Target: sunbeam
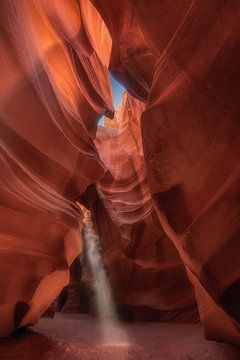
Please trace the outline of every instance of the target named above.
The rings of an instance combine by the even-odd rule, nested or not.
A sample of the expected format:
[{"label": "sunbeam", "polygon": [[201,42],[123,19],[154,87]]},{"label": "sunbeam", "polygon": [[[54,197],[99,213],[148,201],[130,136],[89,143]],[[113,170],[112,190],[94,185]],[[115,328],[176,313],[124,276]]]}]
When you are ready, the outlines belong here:
[{"label": "sunbeam", "polygon": [[83,224],[83,238],[86,257],[93,275],[93,288],[95,296],[98,315],[100,319],[103,345],[112,346],[119,346],[128,347],[129,345],[127,335],[117,318],[117,316],[109,282],[102,258],[103,250],[99,238],[95,230],[90,211],[81,206],[84,215]]}]

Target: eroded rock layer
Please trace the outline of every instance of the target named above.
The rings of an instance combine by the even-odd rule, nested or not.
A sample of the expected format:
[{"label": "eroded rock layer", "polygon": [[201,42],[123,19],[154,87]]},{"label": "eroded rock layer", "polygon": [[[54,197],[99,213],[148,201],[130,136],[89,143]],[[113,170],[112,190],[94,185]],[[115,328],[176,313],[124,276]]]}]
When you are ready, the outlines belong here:
[{"label": "eroded rock layer", "polygon": [[[239,118],[240,74],[239,61],[240,3],[236,1],[163,1],[127,0],[117,1],[95,0],[4,0],[0,12],[1,79],[0,98],[1,155],[0,292],[0,335],[7,335],[16,327],[35,322],[68,281],[68,267],[81,251],[81,215],[74,201],[80,197],[91,210],[105,250],[104,257],[116,301],[132,309],[147,308],[146,313],[158,310],[158,318],[164,320],[197,320],[196,303],[207,337],[240,344],[239,305],[240,298],[239,213],[239,147],[240,139]],[[107,68],[125,85],[129,93],[112,121],[105,120],[106,128],[96,126],[101,113],[113,118],[113,109]]]},{"label": "eroded rock layer", "polygon": [[[68,282],[69,276],[68,266],[81,251],[81,217],[74,201],[88,186],[104,174],[105,170],[104,164],[100,161],[92,136],[96,130],[97,118],[100,113],[113,113],[109,77],[107,70],[107,55],[111,48],[111,40],[101,18],[93,7],[87,2],[88,9],[82,8],[81,13],[77,3],[65,1],[7,1],[2,4],[0,12],[1,20],[1,61],[0,66],[1,78],[0,119],[1,135],[1,237],[0,254],[1,258],[0,295],[0,335],[7,335],[17,327],[34,323]],[[95,46],[96,33],[108,42],[101,54]],[[96,28],[92,28],[92,21],[85,21],[89,17],[94,19]]]},{"label": "eroded rock layer", "polygon": [[109,170],[103,178],[96,183],[97,194],[93,188],[88,189],[82,198],[86,206],[90,207],[104,248],[104,257],[115,299],[119,305],[119,309],[128,314],[130,319],[147,320],[152,319],[166,321],[197,321],[198,317],[193,289],[187,278],[183,264],[171,242],[163,232],[156,213],[149,189],[147,181],[142,149],[140,127],[140,117],[145,105],[125,92],[123,102],[116,112],[113,120],[105,120],[105,127],[99,126],[95,142],[101,159]]},{"label": "eroded rock layer", "polygon": [[[235,250],[239,247],[239,207],[237,199],[239,195],[239,111],[238,100],[240,92],[239,75],[239,25],[240,7],[238,3],[213,1],[195,2],[190,1],[174,2],[164,1],[160,4],[156,2],[149,6],[142,0],[120,2],[117,7],[112,3],[93,0],[110,30],[112,36],[121,46],[114,46],[111,62],[111,70],[124,82],[131,93],[146,101],[146,108],[141,119],[142,140],[149,187],[161,225],[166,235],[172,240],[186,268],[189,278],[194,286],[201,318],[207,337],[239,343],[239,270],[240,256]],[[115,26],[116,11],[121,17]]]}]

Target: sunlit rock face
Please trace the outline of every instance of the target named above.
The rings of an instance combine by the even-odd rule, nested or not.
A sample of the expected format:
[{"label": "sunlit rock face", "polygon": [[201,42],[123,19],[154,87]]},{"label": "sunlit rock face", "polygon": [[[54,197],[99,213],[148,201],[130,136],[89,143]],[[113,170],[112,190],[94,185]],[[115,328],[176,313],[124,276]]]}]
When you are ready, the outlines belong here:
[{"label": "sunlit rock face", "polygon": [[[111,3],[95,0],[93,2],[99,10],[110,30],[113,40],[113,53],[111,61],[111,70],[124,82],[131,93],[146,101],[146,108],[141,118],[141,130],[148,183],[158,217],[164,231],[175,246],[185,266],[190,280],[194,286],[201,318],[207,337],[236,343],[240,342],[239,329],[239,313],[234,298],[239,298],[240,256],[236,250],[240,246],[239,231],[239,183],[239,110],[238,101],[240,93],[239,46],[239,23],[240,5],[217,1],[207,2],[178,1],[174,2],[165,1],[148,4],[142,0],[119,2],[117,7]],[[120,17],[116,24],[115,17]]]},{"label": "sunlit rock face", "polygon": [[[96,130],[97,118],[100,114],[113,112],[109,77],[107,69],[111,44],[110,36],[100,16],[89,2],[81,2],[81,12],[76,2],[68,1],[6,1],[2,4],[0,12],[1,22],[0,42],[1,48],[0,74],[1,74],[0,120],[1,134],[1,182],[0,265],[1,269],[0,284],[0,335],[7,335],[19,326],[35,323],[69,280],[68,266],[81,251],[82,245],[80,233],[81,229],[81,216],[73,201],[91,184],[104,174],[105,166],[100,160],[92,138]],[[99,39],[105,42],[104,50]]]},{"label": "sunlit rock face", "polygon": [[91,188],[86,191],[81,199],[91,210],[104,248],[104,258],[115,300],[118,305],[119,311],[126,314],[126,318],[135,320],[192,321],[198,320],[198,316],[193,289],[187,277],[183,264],[170,240],[166,237],[161,228],[150,193],[147,181],[141,141],[140,118],[145,104],[124,92],[122,105],[117,109],[113,120],[105,120],[105,127],[98,127],[95,143],[101,159],[109,171],[96,184],[96,189]]},{"label": "sunlit rock face", "polygon": [[[1,5],[0,45],[1,49],[0,73],[1,77],[0,98],[1,153],[0,294],[0,335],[7,335],[17,327],[36,322],[69,279],[68,267],[81,251],[81,213],[73,202],[80,197],[92,211],[97,230],[105,250],[104,257],[116,302],[133,311],[133,318],[149,317],[151,312],[162,320],[195,321],[197,317],[196,304],[208,338],[240,344],[239,309],[240,247],[239,230],[239,99],[240,95],[239,40],[240,3],[216,0],[195,2],[189,0],[167,1],[124,0],[120,1],[92,0],[37,0],[4,0]],[[124,94],[123,104],[112,121],[105,119],[105,127],[97,127],[98,117],[103,114],[113,115],[108,66],[132,96]]]}]

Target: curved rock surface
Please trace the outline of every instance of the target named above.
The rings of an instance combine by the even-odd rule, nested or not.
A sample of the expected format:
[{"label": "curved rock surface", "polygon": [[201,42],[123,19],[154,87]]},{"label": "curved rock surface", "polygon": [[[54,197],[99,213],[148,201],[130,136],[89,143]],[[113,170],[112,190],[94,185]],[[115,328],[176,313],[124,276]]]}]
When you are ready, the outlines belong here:
[{"label": "curved rock surface", "polygon": [[[105,21],[113,38],[113,49],[111,61],[111,70],[126,86],[128,90],[146,102],[146,107],[141,119],[141,130],[148,183],[158,217],[164,231],[175,246],[185,266],[188,276],[194,287],[200,315],[207,337],[231,342],[239,344],[239,301],[240,255],[235,251],[239,246],[239,206],[236,200],[239,196],[239,112],[238,99],[240,94],[239,71],[239,27],[240,5],[232,2],[195,2],[190,1],[153,3],[151,7],[142,0],[120,2],[117,8],[112,2],[93,1]],[[116,17],[121,19],[115,24]]]},{"label": "curved rock surface", "polygon": [[[36,322],[69,279],[68,267],[81,251],[81,215],[74,201],[80,198],[92,211],[105,251],[104,256],[116,301],[135,310],[133,318],[157,311],[160,320],[197,321],[196,303],[207,337],[236,344],[240,344],[239,305],[240,296],[239,215],[239,112],[240,78],[239,61],[240,3],[232,1],[166,1],[124,0],[116,2],[101,0],[29,0],[4,0],[0,12],[1,79],[0,100],[1,160],[0,289],[0,335],[7,335],[16,327]],[[113,109],[108,69],[126,86],[128,91],[112,122],[105,120],[105,128],[96,126],[102,113],[113,119]]]},{"label": "curved rock surface", "polygon": [[[34,323],[68,282],[69,278],[68,266],[81,251],[82,242],[80,234],[81,217],[74,201],[88,186],[104,174],[105,166],[100,160],[92,138],[96,130],[97,118],[100,113],[113,114],[109,77],[107,69],[107,58],[104,51],[101,55],[92,40],[96,31],[109,41],[109,50],[111,46],[111,40],[101,18],[93,7],[88,4],[89,9],[80,11],[73,2],[57,1],[7,1],[1,7],[1,61],[0,66],[1,78],[0,119],[1,135],[1,233],[0,254],[1,258],[0,295],[0,335],[7,335],[16,327]],[[91,21],[88,29],[85,23],[88,16],[94,18],[96,28],[92,29]]]},{"label": "curved rock surface", "polygon": [[[96,185],[98,196],[93,196],[89,190],[88,200],[85,200],[95,217],[95,222],[105,249],[105,260],[113,290],[117,303],[125,306],[130,318],[141,320],[152,318],[161,320],[196,321],[198,317],[192,288],[187,278],[184,267],[173,245],[162,231],[148,186],[141,142],[140,118],[145,105],[125,92],[123,96],[123,104],[117,109],[113,121],[105,119],[105,127],[98,127],[95,143],[101,159],[109,171]],[[99,201],[103,204],[98,206]]]}]

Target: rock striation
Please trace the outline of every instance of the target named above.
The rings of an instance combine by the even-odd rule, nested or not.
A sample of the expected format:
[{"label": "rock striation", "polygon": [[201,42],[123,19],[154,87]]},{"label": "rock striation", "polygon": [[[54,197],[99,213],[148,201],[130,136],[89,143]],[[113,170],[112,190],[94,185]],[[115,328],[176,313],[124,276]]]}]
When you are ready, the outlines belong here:
[{"label": "rock striation", "polygon": [[[77,199],[90,209],[105,252],[104,257],[116,302],[127,309],[133,319],[157,319],[165,321],[197,321],[199,314],[207,338],[236,344],[240,343],[239,307],[240,295],[239,216],[240,172],[239,159],[240,127],[239,122],[240,70],[239,65],[240,3],[232,1],[194,1],[190,0],[166,1],[125,0],[119,1],[93,0],[4,0],[0,10],[1,81],[0,94],[1,166],[0,183],[1,205],[0,244],[0,336],[6,336],[16,328],[35,323],[69,281],[69,267],[82,250],[81,229],[83,216],[75,203]],[[121,107],[114,114],[108,68],[127,89]],[[105,119],[105,127],[96,127],[101,114],[113,119]]]}]

